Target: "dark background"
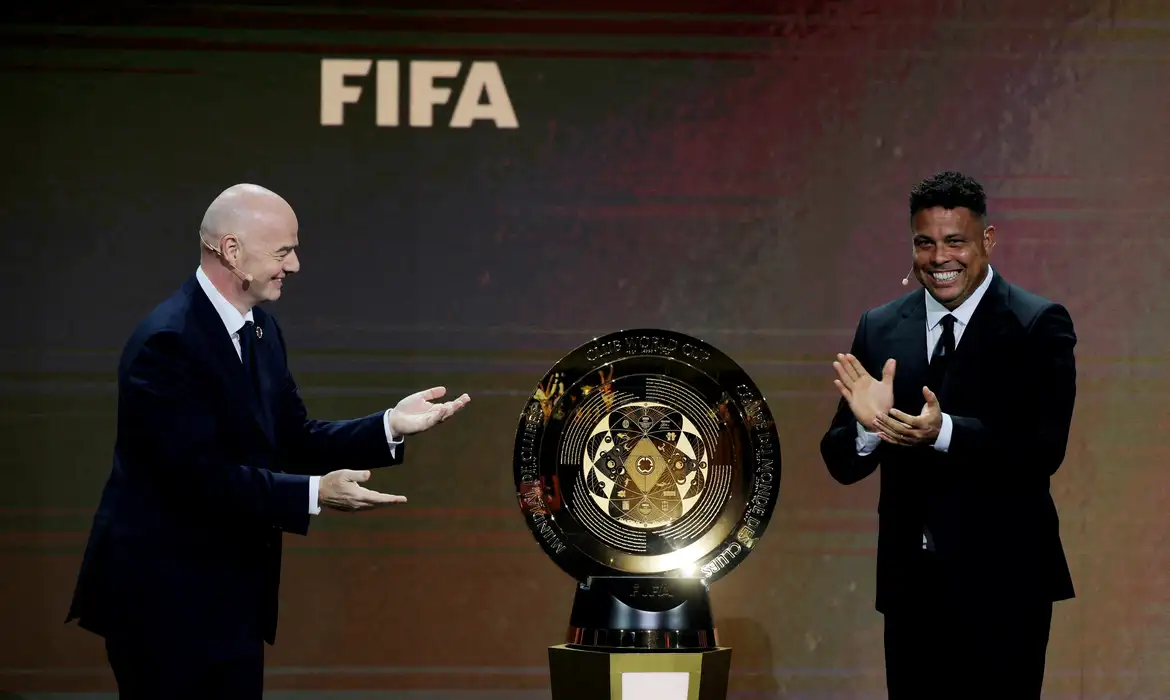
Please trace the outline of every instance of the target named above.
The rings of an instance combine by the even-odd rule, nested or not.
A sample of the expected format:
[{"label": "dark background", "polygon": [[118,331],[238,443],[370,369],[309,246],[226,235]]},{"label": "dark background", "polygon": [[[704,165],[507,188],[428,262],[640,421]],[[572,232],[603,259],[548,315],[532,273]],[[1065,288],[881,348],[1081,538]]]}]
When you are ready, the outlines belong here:
[{"label": "dark background", "polygon": [[[1170,7],[1153,1],[611,2],[551,3],[352,3],[345,7],[190,5],[180,9],[125,3],[78,11],[40,5],[13,10],[0,35],[0,125],[6,138],[0,213],[5,330],[0,336],[0,688],[23,694],[112,689],[99,638],[62,622],[113,444],[116,354],[137,320],[196,269],[198,224],[209,201],[233,182],[257,182],[285,196],[299,213],[302,271],[275,306],[307,404],[318,418],[344,418],[390,407],[404,394],[439,382],[474,399],[459,419],[413,441],[408,465],[376,475],[374,487],[408,495],[408,506],[360,516],[321,515],[307,538],[287,536],[280,635],[267,657],[269,689],[437,690],[453,697],[544,697],[548,646],[562,642],[574,588],[525,529],[512,486],[511,449],[518,414],[539,378],[559,357],[592,337],[622,327],[664,327],[699,336],[738,360],[762,388],[779,423],[784,471],[778,512],[755,554],[712,589],[721,640],[734,648],[732,690],[740,697],[878,697],[883,687],[880,616],[872,609],[877,479],[847,488],[829,479],[816,449],[834,407],[831,354],[847,349],[860,312],[906,291],[899,283],[911,264],[905,196],[915,181],[940,169],[963,169],[986,184],[999,241],[991,264],[1008,279],[1068,306],[1078,327],[1079,398],[1067,459],[1052,486],[1079,597],[1055,608],[1046,698],[1164,698],[1170,691],[1170,635],[1167,540],[1167,187],[1170,183]],[[404,64],[401,127],[375,127],[373,70],[340,127],[319,124],[322,58],[463,61],[449,104],[435,108],[434,128],[409,128]],[[446,126],[471,61],[497,62],[520,126]]]}]

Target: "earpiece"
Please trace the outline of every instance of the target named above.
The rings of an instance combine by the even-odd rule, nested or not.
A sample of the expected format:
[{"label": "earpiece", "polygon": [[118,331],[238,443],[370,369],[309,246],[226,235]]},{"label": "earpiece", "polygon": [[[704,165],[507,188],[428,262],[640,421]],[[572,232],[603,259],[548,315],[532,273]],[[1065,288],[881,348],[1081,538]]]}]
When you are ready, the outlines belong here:
[{"label": "earpiece", "polygon": [[238,268],[225,257],[220,249],[212,246],[204,239],[201,232],[200,239],[204,246],[214,253],[229,266],[236,275],[244,282],[249,283],[254,281],[253,275],[244,272]]}]

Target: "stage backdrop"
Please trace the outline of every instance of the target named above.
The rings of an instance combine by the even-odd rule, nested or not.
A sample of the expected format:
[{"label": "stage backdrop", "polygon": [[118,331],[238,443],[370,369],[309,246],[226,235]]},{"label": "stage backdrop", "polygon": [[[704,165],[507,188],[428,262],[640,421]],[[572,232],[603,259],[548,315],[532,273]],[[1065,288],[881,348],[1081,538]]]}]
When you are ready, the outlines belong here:
[{"label": "stage backdrop", "polygon": [[1005,278],[1067,305],[1078,327],[1078,404],[1066,461],[1052,484],[1079,597],[1055,608],[1046,698],[1165,697],[1170,685],[1167,447],[1168,242],[1170,6],[1137,0],[584,2],[372,3],[352,12],[300,7],[87,10],[49,25],[35,6],[5,25],[0,56],[4,150],[0,270],[5,292],[0,470],[0,688],[18,693],[112,689],[100,639],[63,622],[87,529],[109,467],[114,427],[116,357],[134,323],[196,269],[199,218],[214,195],[235,182],[257,182],[285,195],[299,214],[302,270],[271,310],[282,322],[305,398],[315,416],[339,419],[390,407],[405,393],[440,383],[475,400],[456,420],[412,441],[408,464],[376,474],[374,487],[408,495],[410,504],[373,514],[319,516],[308,537],[287,536],[279,640],[267,657],[269,689],[499,690],[499,697],[542,697],[547,686],[547,646],[562,641],[575,584],[546,558],[522,522],[512,483],[512,437],[527,394],[559,356],[599,333],[642,325],[697,334],[737,359],[761,385],[779,422],[784,473],[777,515],[757,551],[712,593],[721,639],[734,648],[732,691],[744,697],[878,697],[883,686],[880,616],[873,609],[877,478],[846,488],[829,478],[816,449],[834,407],[831,355],[847,349],[860,312],[899,295],[910,261],[906,192],[918,179],[942,169],[963,169],[986,183],[999,243],[991,262]]}]

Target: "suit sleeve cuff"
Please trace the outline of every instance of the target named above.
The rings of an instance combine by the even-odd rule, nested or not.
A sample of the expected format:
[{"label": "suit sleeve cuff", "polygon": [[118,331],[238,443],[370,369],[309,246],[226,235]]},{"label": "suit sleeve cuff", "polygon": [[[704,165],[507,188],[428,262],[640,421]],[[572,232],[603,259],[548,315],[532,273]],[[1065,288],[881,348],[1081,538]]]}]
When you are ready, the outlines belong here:
[{"label": "suit sleeve cuff", "polygon": [[856,451],[859,456],[866,456],[874,452],[880,443],[880,437],[875,433],[867,431],[859,422],[856,422],[857,436],[855,441]]},{"label": "suit sleeve cuff", "polygon": [[293,534],[306,535],[310,524],[311,515],[305,506],[306,490],[310,477],[306,475],[279,473],[272,473],[271,514],[275,526],[282,530]]},{"label": "suit sleeve cuff", "polygon": [[942,425],[933,445],[934,449],[941,452],[948,452],[953,429],[953,425],[951,417],[946,413],[942,413]]}]

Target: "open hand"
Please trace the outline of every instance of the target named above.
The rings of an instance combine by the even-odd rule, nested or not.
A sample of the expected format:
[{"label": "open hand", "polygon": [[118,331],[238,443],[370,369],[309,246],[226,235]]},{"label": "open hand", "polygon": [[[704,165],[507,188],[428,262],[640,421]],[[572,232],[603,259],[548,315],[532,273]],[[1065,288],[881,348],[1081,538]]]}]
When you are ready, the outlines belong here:
[{"label": "open hand", "polygon": [[447,419],[471,401],[466,392],[454,400],[436,404],[431,401],[445,396],[446,389],[440,386],[412,394],[402,399],[391,412],[389,418],[389,428],[396,437],[422,432]]},{"label": "open hand", "polygon": [[406,497],[398,495],[385,494],[362,487],[360,483],[368,481],[370,474],[369,470],[359,471],[342,469],[328,473],[321,478],[318,489],[318,499],[321,506],[348,512],[366,510],[377,507],[406,502]]},{"label": "open hand", "polygon": [[834,383],[850,407],[857,421],[871,431],[876,431],[875,418],[890,411],[894,405],[893,386],[896,361],[892,358],[888,359],[884,365],[880,382],[872,377],[852,354],[838,354],[833,366],[838,376]]},{"label": "open hand", "polygon": [[942,412],[936,396],[928,387],[924,386],[923,393],[926,402],[919,416],[912,416],[896,409],[892,409],[886,414],[877,416],[876,421],[879,437],[888,443],[904,446],[912,446],[922,444],[932,444],[937,437],[942,425]]}]

